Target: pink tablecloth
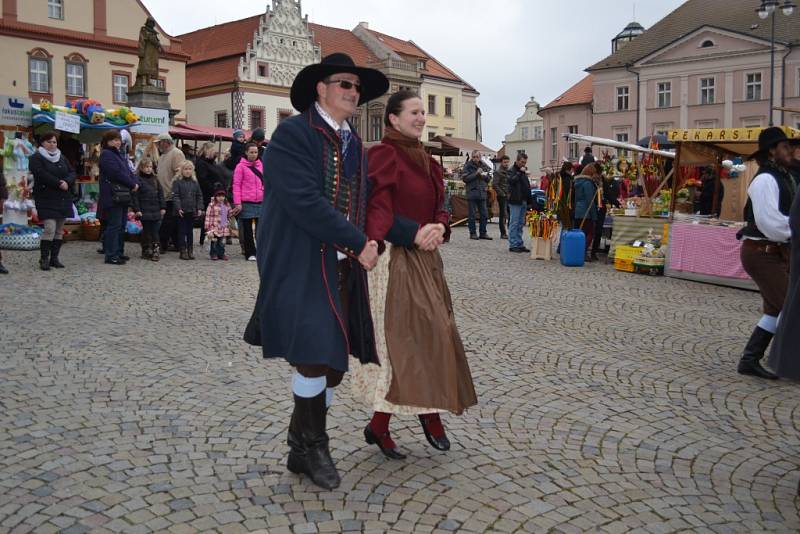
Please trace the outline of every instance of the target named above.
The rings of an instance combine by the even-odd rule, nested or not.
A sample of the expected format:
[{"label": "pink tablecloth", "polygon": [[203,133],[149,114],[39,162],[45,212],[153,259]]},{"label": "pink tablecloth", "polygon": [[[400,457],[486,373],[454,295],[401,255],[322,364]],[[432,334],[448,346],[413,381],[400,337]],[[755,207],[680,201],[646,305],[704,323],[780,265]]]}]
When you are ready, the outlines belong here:
[{"label": "pink tablecloth", "polygon": [[739,279],[750,279],[740,263],[740,243],[736,238],[737,228],[694,224],[679,223],[675,222],[672,226],[669,243],[669,256],[668,269],[694,273]]}]

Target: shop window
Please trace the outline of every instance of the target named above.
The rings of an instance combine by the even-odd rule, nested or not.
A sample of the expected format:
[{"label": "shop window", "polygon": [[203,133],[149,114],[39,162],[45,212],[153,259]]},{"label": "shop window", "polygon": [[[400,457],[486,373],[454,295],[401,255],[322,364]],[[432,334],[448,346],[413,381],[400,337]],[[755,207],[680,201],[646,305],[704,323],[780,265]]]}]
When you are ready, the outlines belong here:
[{"label": "shop window", "polygon": [[428,95],[428,114],[433,115],[437,114],[436,113],[436,96],[434,95]]},{"label": "shop window", "polygon": [[452,107],[452,98],[450,97],[446,97],[445,100],[445,116],[447,117],[451,117],[453,116]]},{"label": "shop window", "polygon": [[700,104],[715,104],[715,78],[712,77],[708,78],[700,78]]},{"label": "shop window", "polygon": [[671,96],[671,82],[657,82],[657,88],[656,92],[657,96],[657,107],[662,108],[672,107]]},{"label": "shop window", "polygon": [[616,88],[616,111],[624,111],[629,109],[629,102],[630,90],[629,86],[622,86]]},{"label": "shop window", "polygon": [[227,111],[216,111],[214,115],[215,119],[215,126],[221,128],[228,128],[229,126],[228,119],[228,115]]},{"label": "shop window", "polygon": [[49,93],[51,85],[50,83],[51,71],[51,57],[47,52],[40,48],[29,51],[29,91],[39,93]]},{"label": "shop window", "polygon": [[63,20],[64,18],[64,11],[63,0],[48,0],[48,18]]},{"label": "shop window", "polygon": [[745,100],[761,100],[762,86],[762,78],[761,73],[747,73],[745,76]]},{"label": "shop window", "polygon": [[127,103],[127,92],[130,86],[130,75],[125,73],[114,73],[112,76],[112,82],[113,102],[121,104]]}]

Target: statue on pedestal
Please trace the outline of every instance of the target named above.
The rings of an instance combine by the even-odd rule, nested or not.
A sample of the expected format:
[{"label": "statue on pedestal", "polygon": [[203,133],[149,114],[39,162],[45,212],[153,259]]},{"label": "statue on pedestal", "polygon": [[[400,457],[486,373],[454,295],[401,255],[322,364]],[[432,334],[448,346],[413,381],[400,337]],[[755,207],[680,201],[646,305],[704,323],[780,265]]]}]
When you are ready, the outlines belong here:
[{"label": "statue on pedestal", "polygon": [[138,54],[139,60],[134,87],[144,87],[153,88],[158,86],[156,84],[159,77],[159,71],[158,67],[159,55],[163,50],[158,37],[158,34],[155,29],[155,21],[152,17],[148,17],[145,23],[141,28],[139,36],[139,43]]}]

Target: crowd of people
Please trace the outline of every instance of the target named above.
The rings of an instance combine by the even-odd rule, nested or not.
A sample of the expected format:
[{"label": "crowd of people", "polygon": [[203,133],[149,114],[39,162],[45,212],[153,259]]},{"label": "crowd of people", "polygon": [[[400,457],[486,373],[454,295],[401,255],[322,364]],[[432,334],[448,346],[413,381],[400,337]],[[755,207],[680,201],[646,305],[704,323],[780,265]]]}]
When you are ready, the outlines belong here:
[{"label": "crowd of people", "polygon": [[[200,225],[200,246],[209,238],[210,260],[229,260],[225,247],[231,244],[234,231],[239,233],[242,253],[249,261],[256,261],[255,233],[264,193],[261,157],[265,143],[264,130],[254,130],[250,140],[246,142],[244,130],[236,130],[229,154],[222,162],[218,162],[218,151],[213,142],[204,143],[196,157],[178,149],[169,134],[159,134],[155,141],[156,150],[142,158],[134,166],[130,134],[124,130],[111,129],[102,136],[99,160],[99,187],[96,215],[101,224],[101,252],[107,264],[123,265],[131,259],[125,252],[126,227],[130,214],[141,223],[140,243],[142,259],[158,262],[165,252],[176,251],[182,260],[195,260],[194,227]],[[39,147],[30,159],[29,170],[33,177],[32,194],[41,226],[39,268],[44,271],[65,267],[60,258],[66,220],[74,216],[73,205],[76,199],[76,172],[60,150],[58,133],[51,131],[39,136]],[[0,275],[9,273],[0,260]],[[4,179],[0,195],[7,197]]]}]

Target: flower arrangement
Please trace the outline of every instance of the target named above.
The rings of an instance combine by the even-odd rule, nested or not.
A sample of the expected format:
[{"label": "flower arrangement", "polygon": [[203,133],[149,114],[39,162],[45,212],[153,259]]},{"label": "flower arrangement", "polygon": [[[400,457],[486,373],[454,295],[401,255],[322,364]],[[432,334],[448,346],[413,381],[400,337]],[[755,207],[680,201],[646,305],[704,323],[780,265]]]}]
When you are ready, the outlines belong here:
[{"label": "flower arrangement", "polygon": [[543,212],[529,211],[526,215],[526,221],[529,227],[530,235],[533,238],[551,239],[558,224],[558,219],[556,214],[551,212]]}]

